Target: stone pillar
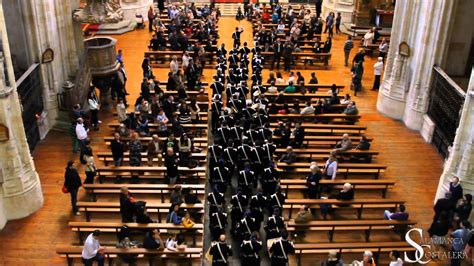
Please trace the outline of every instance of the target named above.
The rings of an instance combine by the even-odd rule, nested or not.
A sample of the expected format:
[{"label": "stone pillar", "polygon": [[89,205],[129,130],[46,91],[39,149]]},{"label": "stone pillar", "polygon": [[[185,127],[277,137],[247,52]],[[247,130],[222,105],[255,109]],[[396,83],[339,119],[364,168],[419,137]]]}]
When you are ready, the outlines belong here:
[{"label": "stone pillar", "polygon": [[426,112],[428,108],[428,104],[429,94],[433,72],[433,65],[442,65],[448,41],[447,39],[455,4],[455,1],[449,0],[432,0],[428,1],[422,1],[419,11],[418,27],[412,27],[417,34],[416,39],[417,46],[413,47],[414,55],[411,65],[413,69],[413,75],[411,79],[407,104],[405,108],[404,121],[407,127],[414,130],[421,130],[423,123],[423,116]]},{"label": "stone pillar", "polygon": [[399,45],[400,43],[409,41],[410,33],[414,17],[415,5],[414,1],[410,1],[398,0],[395,9],[395,13],[391,35],[389,51],[387,57],[383,80],[381,86],[378,97],[377,106],[378,111],[394,119],[402,119],[405,107],[407,89],[406,91],[407,69],[407,62],[409,58],[399,54]]},{"label": "stone pillar", "polygon": [[[420,130],[423,124],[423,116],[426,112],[433,69],[434,64],[442,65],[446,48],[448,32],[454,7],[456,1],[439,0],[413,1],[407,0],[397,0],[395,14],[390,43],[390,47],[384,77],[378,97],[377,107],[380,112],[395,119],[403,119],[408,128]],[[410,54],[407,58],[399,53],[399,44],[405,41],[410,48]]]},{"label": "stone pillar", "polygon": [[454,175],[459,177],[465,193],[474,194],[474,68],[473,68],[468,89],[466,96],[465,102],[463,106],[459,125],[456,132],[456,136],[451,150],[450,155],[445,164],[444,170],[440,178],[437,192],[436,199],[444,197],[444,193],[448,190],[451,179]]},{"label": "stone pillar", "polygon": [[0,57],[0,122],[2,129],[7,132],[8,138],[0,138],[0,228],[3,228],[8,220],[18,219],[23,218],[37,211],[43,204],[43,198],[39,178],[34,166],[27,142],[22,120],[20,103],[16,89],[15,79],[12,65],[1,0],[0,1],[0,36],[2,44],[2,49]]}]

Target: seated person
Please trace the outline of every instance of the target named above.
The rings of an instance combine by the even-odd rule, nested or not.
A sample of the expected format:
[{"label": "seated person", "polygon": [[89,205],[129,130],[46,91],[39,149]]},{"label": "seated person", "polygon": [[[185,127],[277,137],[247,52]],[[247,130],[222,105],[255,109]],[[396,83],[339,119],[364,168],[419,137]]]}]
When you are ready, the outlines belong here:
[{"label": "seated person", "polygon": [[358,114],[358,110],[356,106],[355,102],[350,102],[347,106],[343,113],[349,115],[356,115]]},{"label": "seated person", "polygon": [[300,114],[314,114],[315,112],[315,108],[312,106],[311,101],[308,101],[305,106],[301,111]]},{"label": "seated person", "polygon": [[163,249],[163,246],[164,244],[161,238],[159,229],[153,229],[155,230],[148,231],[145,235],[145,237],[143,243],[143,248],[150,249]]},{"label": "seated person", "polygon": [[283,162],[289,164],[290,164],[296,161],[296,154],[291,146],[288,146],[287,148],[287,152],[284,154],[282,156],[279,161],[279,162]]},{"label": "seated person", "polygon": [[349,94],[345,94],[344,98],[339,102],[342,104],[348,104],[352,101],[350,96]]},{"label": "seated person", "polygon": [[270,93],[276,93],[278,92],[278,88],[275,85],[275,81],[271,81],[270,84],[271,85],[267,88],[267,92]]},{"label": "seated person", "polygon": [[293,81],[290,81],[288,85],[284,90],[284,93],[295,93],[296,91],[296,87],[293,85]]},{"label": "seated person", "polygon": [[165,247],[166,249],[170,251],[181,251],[186,249],[186,245],[184,243],[184,236],[183,236],[180,234],[173,234],[166,240]]},{"label": "seated person", "polygon": [[398,206],[399,210],[398,212],[390,212],[389,210],[385,210],[384,213],[384,215],[385,219],[392,220],[396,220],[403,221],[408,220],[409,215],[406,211],[405,213],[406,208],[405,205],[401,204]]},{"label": "seated person", "polygon": [[370,145],[371,145],[369,141],[368,141],[366,136],[364,135],[362,135],[360,139],[359,143],[356,147],[355,149],[360,150],[368,150],[370,149]]},{"label": "seated person", "polygon": [[350,139],[348,134],[346,133],[342,135],[342,140],[336,144],[335,149],[336,147],[335,151],[341,152],[351,150],[352,148],[352,144],[351,139]]},{"label": "seated person", "polygon": [[154,223],[154,222],[147,213],[146,208],[143,204],[142,206],[141,206],[137,208],[136,221],[138,223]]},{"label": "seated person", "polygon": [[332,197],[340,200],[352,200],[354,197],[354,190],[351,184],[349,183],[345,183],[343,186],[343,189],[337,194]]},{"label": "seated person", "polygon": [[184,227],[189,228],[193,227],[195,224],[195,223],[191,218],[190,212],[188,210],[182,220],[182,223]]},{"label": "seated person", "polygon": [[181,225],[182,223],[182,218],[183,217],[179,216],[179,205],[175,204],[176,205],[172,205],[170,212],[167,216],[166,221],[168,223],[172,223],[175,225]]}]

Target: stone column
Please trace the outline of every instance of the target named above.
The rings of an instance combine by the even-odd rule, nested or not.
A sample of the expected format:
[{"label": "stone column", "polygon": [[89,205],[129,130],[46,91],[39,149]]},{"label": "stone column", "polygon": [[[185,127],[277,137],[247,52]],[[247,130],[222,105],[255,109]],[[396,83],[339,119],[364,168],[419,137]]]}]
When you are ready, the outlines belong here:
[{"label": "stone column", "polygon": [[0,0],[0,36],[2,44],[2,49],[0,57],[0,122],[8,133],[8,140],[0,139],[0,228],[3,228],[8,220],[18,219],[23,218],[37,211],[43,204],[43,197],[41,189],[39,177],[35,170],[32,158],[30,154],[23,125],[20,103],[16,89],[15,79],[10,54],[10,52],[3,13],[2,1]]},{"label": "stone column", "polygon": [[407,104],[405,108],[404,121],[407,127],[414,130],[421,130],[423,123],[423,115],[427,112],[429,95],[434,65],[442,65],[448,41],[447,39],[456,0],[430,0],[428,1],[422,1],[421,3],[417,27],[412,27],[416,34],[416,45],[413,49],[414,55],[413,59],[410,65],[413,69],[413,75],[410,83]]},{"label": "stone column", "polygon": [[387,57],[383,80],[381,86],[378,97],[377,106],[378,111],[394,119],[402,119],[406,103],[406,91],[407,70],[407,62],[409,58],[399,54],[399,44],[403,42],[409,42],[411,28],[414,21],[415,5],[415,1],[399,0],[396,5],[394,19],[391,34],[389,51]]},{"label": "stone column", "polygon": [[444,170],[440,178],[437,192],[436,199],[444,197],[444,193],[448,190],[451,179],[455,175],[459,177],[460,179],[465,193],[474,194],[474,69],[472,70],[470,81],[465,102],[463,106],[459,125],[456,132],[456,136],[451,150],[450,155],[445,164]]}]

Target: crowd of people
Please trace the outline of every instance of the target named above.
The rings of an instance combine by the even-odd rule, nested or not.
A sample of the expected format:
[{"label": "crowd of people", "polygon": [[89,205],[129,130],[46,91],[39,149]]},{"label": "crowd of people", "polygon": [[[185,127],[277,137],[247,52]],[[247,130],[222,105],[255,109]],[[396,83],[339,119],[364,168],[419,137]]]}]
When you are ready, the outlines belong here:
[{"label": "crowd of people", "polygon": [[[155,31],[149,49],[162,50],[169,46],[174,50],[184,50],[182,61],[175,58],[171,61],[166,89],[162,90],[147,58],[142,62],[143,80],[140,94],[131,113],[127,113],[126,90],[117,93],[117,119],[120,124],[110,144],[115,167],[123,165],[125,151],[129,151],[130,166],[141,166],[142,152],[146,150],[147,166],[153,166],[155,161],[166,166],[166,181],[171,184],[179,184],[178,166],[193,166],[191,152],[201,150],[192,143],[195,131],[182,125],[201,122],[199,102],[207,102],[208,98],[200,83],[206,52],[217,54],[216,73],[210,86],[212,93],[210,112],[212,142],[208,149],[209,183],[213,191],[206,195],[209,206],[209,229],[212,241],[205,257],[212,256],[212,265],[228,265],[229,257],[239,253],[241,263],[261,264],[263,247],[267,248],[272,265],[287,265],[289,255],[296,251],[290,237],[304,237],[304,231],[289,235],[282,213],[287,194],[283,193],[279,182],[282,174],[276,165],[295,163],[299,159],[294,149],[304,147],[305,131],[303,123],[278,121],[277,127],[271,127],[269,116],[273,114],[318,114],[335,112],[330,106],[344,104],[343,114],[358,114],[358,109],[348,93],[341,99],[336,85],[327,91],[329,97],[303,103],[293,100],[289,104],[283,93],[307,93],[305,79],[300,72],[291,72],[291,53],[298,50],[298,39],[315,40],[314,52],[330,52],[333,32],[339,33],[340,15],[329,14],[325,21],[316,14],[302,8],[297,13],[290,8],[285,13],[278,4],[269,9],[247,3],[244,7],[243,16],[260,20],[264,23],[272,22],[278,26],[268,30],[257,22],[253,49],[239,39],[243,29],[238,27],[232,35],[234,46],[228,52],[223,44],[217,49],[212,48],[215,43],[216,28],[219,10],[211,5],[198,10],[193,4],[171,5],[167,7],[171,25],[162,24],[159,14],[149,11],[150,31]],[[461,252],[473,246],[471,226],[467,220],[472,210],[472,195],[463,193],[459,179],[454,178],[446,197],[435,202],[435,215],[429,232],[433,239],[445,237],[451,229],[450,236],[462,240],[463,246],[453,242],[452,251]],[[370,142],[362,135],[357,145],[353,144],[348,134],[344,134],[324,164],[308,163],[305,197],[311,199],[327,199],[352,200],[356,192],[349,181],[336,194],[331,187],[319,184],[322,179],[335,179],[338,167],[338,152],[370,149]],[[72,131],[74,151],[80,149],[80,161],[86,166],[84,183],[93,183],[97,173],[89,137],[89,128],[98,130],[101,122],[98,115],[101,103],[92,88],[88,95],[90,114],[86,114],[79,105],[74,106]],[[187,246],[185,236],[178,232],[169,232],[167,240],[163,240],[158,229],[147,231],[142,241],[133,240],[128,227],[123,225],[117,234],[117,248],[143,247],[149,249],[185,250]],[[202,203],[192,190],[176,185],[170,195],[171,206],[165,222],[190,228],[203,217],[198,211],[179,209],[182,203],[191,204]],[[120,211],[122,222],[156,223],[147,212],[146,201],[138,201],[125,185],[120,192]],[[73,160],[66,167],[64,189],[70,194],[73,214],[80,215],[77,205],[77,194],[82,182]],[[86,238],[82,255],[85,264],[97,261],[103,266],[104,258],[101,254],[104,250],[99,243],[101,232],[97,229]],[[263,86],[263,51],[274,51],[272,66],[278,69],[282,56],[289,78],[285,82],[280,72],[272,73]],[[362,48],[354,57],[352,69],[355,92],[360,91],[365,52]],[[389,220],[408,220],[409,215],[404,204],[394,210],[385,210],[384,217]],[[380,56],[374,66],[375,78],[373,90],[378,90],[383,63],[388,48],[380,48]],[[315,211],[303,205],[294,218],[296,222],[312,221]],[[342,261],[337,251],[330,251],[324,265],[342,265]],[[364,251],[361,265],[376,265],[371,251]],[[398,250],[390,252],[391,265],[404,265]],[[353,44],[350,36],[344,46],[346,67]],[[336,211],[330,204],[321,204],[321,214],[330,214]],[[324,43],[312,36],[323,33],[323,25],[330,36]],[[228,244],[227,229],[231,232],[233,240],[240,244],[237,249]],[[119,255],[126,263],[134,263],[136,255]],[[276,148],[285,148],[286,152],[275,161]],[[308,84],[318,84],[316,73],[312,73]],[[283,43],[277,34],[285,32],[285,28],[290,29]],[[150,136],[146,149],[139,138]],[[118,56],[126,80],[121,51]],[[187,92],[199,91],[198,97],[190,97]],[[164,91],[177,91],[176,98]],[[267,96],[270,92],[278,95],[271,100]],[[459,265],[460,261],[453,258],[452,265]],[[198,39],[195,44],[190,44],[189,39]],[[196,24],[192,21],[197,18],[202,19]],[[156,130],[149,124],[157,124]],[[262,227],[265,235],[259,235]]]}]

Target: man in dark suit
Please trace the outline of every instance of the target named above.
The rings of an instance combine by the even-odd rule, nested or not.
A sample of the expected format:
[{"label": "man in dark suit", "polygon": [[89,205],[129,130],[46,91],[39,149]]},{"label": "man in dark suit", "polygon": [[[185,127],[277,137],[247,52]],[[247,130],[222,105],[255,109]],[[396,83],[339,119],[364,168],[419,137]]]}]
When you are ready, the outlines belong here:
[{"label": "man in dark suit", "polygon": [[321,16],[320,15],[322,12],[322,6],[323,0],[316,0],[315,3],[316,12],[316,16],[317,18]]},{"label": "man in dark suit", "polygon": [[447,213],[448,215],[448,219],[452,218],[453,211],[455,207],[455,203],[452,199],[452,193],[450,192],[446,192],[445,194],[445,198],[441,198],[437,200],[434,206],[435,215],[433,219],[434,221],[438,221],[439,217],[443,211]]},{"label": "man in dark suit", "polygon": [[273,50],[274,54],[273,55],[273,59],[271,69],[272,71],[273,69],[276,61],[277,63],[277,68],[278,70],[280,66],[280,62],[283,51],[283,45],[281,42],[280,38],[277,38],[276,42],[273,46]]}]

